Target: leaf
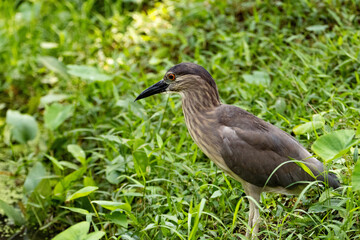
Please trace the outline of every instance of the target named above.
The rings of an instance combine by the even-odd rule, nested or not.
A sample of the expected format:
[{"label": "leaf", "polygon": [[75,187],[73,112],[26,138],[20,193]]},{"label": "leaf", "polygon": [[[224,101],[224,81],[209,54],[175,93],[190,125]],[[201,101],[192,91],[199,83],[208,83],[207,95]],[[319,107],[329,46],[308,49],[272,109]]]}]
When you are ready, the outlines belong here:
[{"label": "leaf", "polygon": [[153,223],[151,223],[147,225],[142,231],[146,231],[157,227],[158,226]]},{"label": "leaf", "polygon": [[82,240],[98,240],[102,238],[105,234],[105,232],[101,231],[95,231],[97,232],[93,232],[87,235],[86,237],[87,238]]},{"label": "leaf", "polygon": [[359,139],[354,139],[355,134],[355,130],[338,130],[322,136],[317,139],[314,143],[311,148],[315,153],[326,161],[329,161],[340,157],[345,154],[349,151],[351,147],[359,143],[360,141]]},{"label": "leaf", "polygon": [[293,161],[307,173],[312,177],[315,179],[316,179],[316,177],[310,169],[310,168],[303,163],[299,161]]},{"label": "leaf", "polygon": [[133,101],[129,101],[124,99],[120,99],[116,102],[115,106],[121,107],[128,108],[130,104],[132,104]]},{"label": "leaf", "polygon": [[219,190],[218,190],[214,192],[210,198],[216,198],[222,195],[222,192]]},{"label": "leaf", "polygon": [[81,178],[85,172],[87,168],[83,167],[69,174],[59,181],[55,186],[53,191],[53,195],[57,198],[63,200],[65,200],[63,196],[64,195],[64,191],[68,189],[70,187],[71,183]]},{"label": "leaf", "polygon": [[[40,182],[36,185],[35,189],[33,190],[28,198],[27,204],[32,203],[39,204],[38,207],[39,208],[47,208],[43,205],[45,204],[46,206],[48,202],[51,201],[52,193],[52,188],[50,179],[47,177],[43,177]],[[44,218],[45,216],[45,212],[43,212],[38,215],[38,216],[43,215]]]},{"label": "leaf", "polygon": [[45,154],[45,155],[53,164],[54,165],[60,169],[63,170],[65,169],[63,167],[57,159],[49,155]]},{"label": "leaf", "polygon": [[203,198],[198,206],[199,209],[198,212],[197,216],[196,216],[193,228],[191,231],[189,238],[189,239],[193,239],[193,237],[195,237],[198,227],[199,221],[201,217],[203,210],[204,207],[206,202],[206,199]]},{"label": "leaf", "polygon": [[286,103],[284,99],[284,98],[279,97],[279,99],[278,97],[274,105],[274,106],[276,110],[276,112],[280,113],[281,115],[286,109]]},{"label": "leaf", "polygon": [[47,127],[52,130],[54,130],[60,126],[65,120],[73,115],[73,113],[74,109],[72,105],[68,105],[66,106],[59,103],[54,103],[50,106],[46,105],[45,107],[44,118],[46,127]]},{"label": "leaf", "polygon": [[59,162],[61,166],[63,166],[74,170],[78,170],[79,168],[79,166],[74,163],[66,161],[63,161]]},{"label": "leaf", "polygon": [[26,114],[22,114],[18,111],[10,110],[8,110],[6,114],[6,123],[11,126],[11,137],[15,140],[20,143],[25,143],[28,141],[32,140],[36,137],[38,130],[38,126],[36,120],[31,116]]},{"label": "leaf", "polygon": [[160,135],[158,134],[156,134],[157,142],[159,146],[159,148],[162,148],[163,144],[163,141]]},{"label": "leaf", "polygon": [[250,84],[261,86],[266,86],[270,84],[270,77],[268,73],[259,71],[254,71],[251,75],[247,74],[244,74],[242,75],[245,81],[246,82]]},{"label": "leaf", "polygon": [[330,199],[325,200],[327,201],[321,202],[316,203],[309,207],[308,212],[311,213],[319,213],[327,211],[330,209],[335,210],[333,209],[338,209],[342,204],[342,200],[334,198]]},{"label": "leaf", "polygon": [[90,227],[90,223],[85,221],[76,224],[68,228],[64,231],[55,236],[52,240],[80,240],[87,239],[84,237],[86,237]]},{"label": "leaf", "polygon": [[121,155],[112,161],[112,163],[107,165],[106,168],[106,179],[112,184],[118,184],[124,179],[123,172],[125,172],[125,161]]},{"label": "leaf", "polygon": [[32,168],[30,170],[27,176],[23,188],[24,186],[24,193],[26,194],[30,194],[37,186],[40,182],[46,175],[46,171],[44,167],[41,162],[36,162]]},{"label": "leaf", "polygon": [[128,223],[126,214],[122,213],[118,211],[114,211],[109,214],[107,214],[105,215],[106,219],[107,219],[113,223],[114,223],[121,226],[125,228],[128,228]]},{"label": "leaf", "polygon": [[311,132],[317,129],[324,127],[325,123],[325,122],[322,116],[318,114],[314,114],[312,118],[312,121],[301,124],[298,125],[293,128],[293,132],[297,135],[299,135]]},{"label": "leaf", "polygon": [[353,160],[355,164],[358,160],[359,156],[359,151],[358,153],[359,150],[357,145],[354,149],[353,156]]},{"label": "leaf", "polygon": [[326,30],[328,27],[328,25],[314,25],[307,27],[306,30],[316,32],[318,32]]},{"label": "leaf", "polygon": [[88,212],[86,209],[71,207],[66,207],[62,206],[61,208],[63,208],[69,210],[73,212],[82,214],[86,215],[89,214],[89,210]]},{"label": "leaf", "polygon": [[25,220],[20,211],[16,209],[2,200],[0,200],[0,209],[2,209],[7,217],[14,221],[15,224],[18,225],[24,225],[26,221]]},{"label": "leaf", "polygon": [[146,169],[149,164],[149,160],[146,153],[144,151],[140,150],[137,150],[133,152],[134,163],[135,167],[136,173],[140,176],[144,175],[146,173]]},{"label": "leaf", "polygon": [[71,144],[67,146],[67,150],[72,154],[74,158],[78,160],[82,165],[86,165],[86,156],[84,150],[79,146],[75,144]]},{"label": "leaf", "polygon": [[59,44],[54,42],[41,42],[40,45],[41,48],[48,49],[52,49],[57,48]]},{"label": "leaf", "polygon": [[110,141],[118,143],[116,144],[121,144],[123,143],[122,139],[118,136],[112,135],[100,135],[100,137],[104,139]]},{"label": "leaf", "polygon": [[74,76],[80,77],[81,79],[93,81],[108,81],[113,79],[113,76],[108,75],[104,73],[102,73],[96,68],[91,66],[81,65],[67,65],[68,71],[68,73]]},{"label": "leaf", "polygon": [[36,59],[47,68],[52,71],[53,71],[61,75],[62,77],[67,78],[68,78],[68,76],[66,68],[64,64],[55,58],[51,56],[40,56]]},{"label": "leaf", "polygon": [[118,209],[127,211],[128,212],[132,211],[131,210],[131,206],[127,203],[118,202],[108,201],[104,201],[98,200],[100,201],[92,201],[92,203],[95,203],[101,206],[106,209],[113,211]]},{"label": "leaf", "polygon": [[86,196],[87,196],[98,189],[98,187],[94,186],[88,186],[86,187],[85,187],[79,190],[67,198],[66,201],[69,201]]},{"label": "leaf", "polygon": [[81,168],[71,173],[64,177],[61,181],[64,187],[67,188],[69,187],[71,183],[79,179],[83,176],[86,171],[86,168]]},{"label": "leaf", "polygon": [[69,95],[63,94],[56,94],[50,93],[46,95],[41,97],[40,100],[40,104],[43,106],[47,104],[51,104],[50,103],[62,101],[70,97]]},{"label": "leaf", "polygon": [[352,189],[355,191],[360,191],[360,161],[357,161],[355,165],[354,169],[352,173]]}]

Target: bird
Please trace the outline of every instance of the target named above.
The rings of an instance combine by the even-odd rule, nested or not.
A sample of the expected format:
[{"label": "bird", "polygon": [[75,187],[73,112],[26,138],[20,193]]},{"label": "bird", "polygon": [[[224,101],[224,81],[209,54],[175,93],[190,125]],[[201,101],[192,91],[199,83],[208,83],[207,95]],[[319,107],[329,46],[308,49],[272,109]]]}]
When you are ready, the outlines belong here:
[{"label": "bird", "polygon": [[188,131],[194,141],[207,157],[228,175],[242,184],[245,193],[249,197],[249,216],[246,237],[253,239],[258,236],[260,215],[258,206],[262,192],[271,192],[290,195],[298,194],[311,182],[315,181],[335,189],[341,186],[336,175],[325,170],[323,163],[311,155],[294,137],[277,127],[236,106],[221,103],[217,86],[211,74],[203,67],[194,63],[184,62],[172,67],[167,71],[162,79],[139,94],[135,101],[160,93],[179,93],[181,97],[183,114]]}]

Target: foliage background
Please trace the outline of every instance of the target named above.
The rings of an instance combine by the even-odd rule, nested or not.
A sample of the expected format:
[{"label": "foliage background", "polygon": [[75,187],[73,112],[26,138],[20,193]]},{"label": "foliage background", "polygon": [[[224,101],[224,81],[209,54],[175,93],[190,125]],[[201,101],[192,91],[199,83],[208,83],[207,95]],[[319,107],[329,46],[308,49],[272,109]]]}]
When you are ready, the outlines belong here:
[{"label": "foliage background", "polygon": [[[139,0],[71,1],[40,0],[24,1],[2,0],[0,6],[0,179],[2,238],[51,238],[68,227],[82,221],[91,222],[90,232],[106,232],[105,239],[227,239],[243,237],[246,229],[248,205],[240,184],[227,177],[208,160],[192,141],[184,124],[179,96],[158,96],[134,103],[135,97],[144,89],[159,80],[169,67],[180,62],[189,61],[198,63],[208,69],[216,81],[223,102],[241,107],[289,132],[298,129],[296,138],[308,148],[321,136],[342,129],[355,129],[359,127],[360,99],[359,58],[360,42],[360,1],[315,0],[285,1],[194,1],[143,1]],[[328,163],[343,183],[343,188],[336,191],[313,188],[299,197],[263,194],[261,237],[268,239],[356,239],[359,235],[359,194],[351,188],[351,178],[358,155],[358,147],[354,144],[348,148],[349,153]],[[313,128],[316,119],[320,123]]]}]

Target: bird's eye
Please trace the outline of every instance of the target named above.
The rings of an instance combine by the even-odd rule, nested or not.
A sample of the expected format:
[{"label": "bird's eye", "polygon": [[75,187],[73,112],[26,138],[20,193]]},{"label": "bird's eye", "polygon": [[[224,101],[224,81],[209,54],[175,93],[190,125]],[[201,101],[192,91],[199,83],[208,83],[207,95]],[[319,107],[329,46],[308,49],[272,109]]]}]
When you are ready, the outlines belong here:
[{"label": "bird's eye", "polygon": [[176,77],[175,78],[175,74],[171,73],[169,74],[168,75],[168,79],[172,81],[174,81]]}]

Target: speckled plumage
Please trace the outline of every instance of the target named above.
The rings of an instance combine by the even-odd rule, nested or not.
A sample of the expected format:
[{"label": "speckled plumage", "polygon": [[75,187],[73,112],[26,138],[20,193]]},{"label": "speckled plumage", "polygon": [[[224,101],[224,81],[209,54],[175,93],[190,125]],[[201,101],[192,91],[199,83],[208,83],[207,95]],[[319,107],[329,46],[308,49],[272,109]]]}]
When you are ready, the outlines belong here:
[{"label": "speckled plumage", "polygon": [[[241,182],[247,195],[252,197],[254,201],[259,201],[261,192],[267,191],[290,194],[298,193],[306,183],[315,179],[295,163],[294,159],[303,162],[320,181],[327,182],[330,187],[336,188],[340,186],[335,175],[323,172],[324,168],[322,163],[316,159],[299,143],[291,136],[275,126],[260,119],[243,109],[221,103],[215,82],[210,74],[201,66],[191,63],[181,63],[168,70],[163,80],[141,93],[136,100],[161,92],[179,92],[182,97],[182,106],[186,124],[191,136],[201,150],[225,172],[235,179]],[[258,208],[254,202],[250,200],[249,227],[255,237],[258,230],[259,214]],[[175,80],[169,79],[170,74],[176,76]],[[247,236],[250,236],[250,231],[247,231]]]}]

